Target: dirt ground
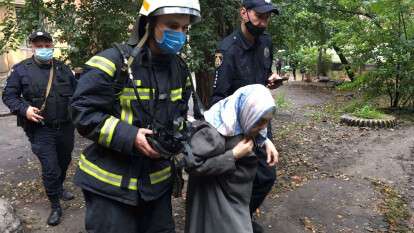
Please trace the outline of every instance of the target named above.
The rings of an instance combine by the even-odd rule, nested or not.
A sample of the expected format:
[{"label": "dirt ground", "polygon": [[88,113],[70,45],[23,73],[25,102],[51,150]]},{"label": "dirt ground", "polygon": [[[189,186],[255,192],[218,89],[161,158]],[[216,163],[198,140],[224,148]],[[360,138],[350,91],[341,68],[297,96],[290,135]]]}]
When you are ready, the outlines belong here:
[{"label": "dirt ground", "polygon": [[[280,153],[280,162],[278,166],[278,182],[260,210],[256,214],[255,218],[264,225],[269,233],[322,232],[413,232],[414,219],[409,217],[414,211],[414,123],[400,121],[396,129],[370,129],[349,127],[340,125],[335,110],[341,101],[346,100],[344,96],[321,85],[317,87],[292,82],[275,91],[275,96],[284,95],[288,106],[279,110],[272,122],[275,142]],[[64,203],[64,215],[62,224],[56,227],[47,227],[45,223],[49,208],[40,180],[40,168],[35,156],[31,153],[29,144],[22,131],[16,128],[15,117],[0,117],[0,197],[10,200],[16,208],[25,225],[27,233],[53,232],[58,233],[76,233],[85,232],[83,223],[84,209],[81,193],[71,182],[79,153],[89,142],[81,137],[77,137],[72,166],[69,175],[67,187],[78,195],[75,201]],[[177,232],[182,232],[184,220],[184,199],[174,199],[174,216],[176,220]]]}]

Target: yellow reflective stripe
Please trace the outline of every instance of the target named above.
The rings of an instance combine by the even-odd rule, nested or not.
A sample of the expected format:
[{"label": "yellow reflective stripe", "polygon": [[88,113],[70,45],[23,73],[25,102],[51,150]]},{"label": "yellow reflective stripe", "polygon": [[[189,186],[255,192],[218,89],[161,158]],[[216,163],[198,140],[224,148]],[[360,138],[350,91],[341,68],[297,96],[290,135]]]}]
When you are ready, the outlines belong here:
[{"label": "yellow reflective stripe", "polygon": [[[133,88],[124,88],[121,93],[120,97],[120,100],[137,100],[135,93]],[[149,100],[151,99],[150,94],[151,89],[149,88],[137,88],[137,91],[139,95],[141,100]],[[171,101],[176,101],[182,99],[182,92],[183,92],[182,88],[178,88],[178,89],[171,90]],[[153,88],[153,93],[155,93],[155,91]]]},{"label": "yellow reflective stripe", "polygon": [[[124,88],[122,91],[120,98],[122,100],[137,100],[135,93],[133,88]],[[141,100],[150,100],[150,89],[148,88],[137,88],[137,91],[139,95]],[[153,93],[155,93],[155,90],[153,90]]]},{"label": "yellow reflective stripe", "polygon": [[108,59],[104,57],[100,56],[93,56],[87,63],[86,61],[86,65],[97,68],[103,71],[109,75],[109,76],[114,77],[116,69],[116,67],[114,63]]},{"label": "yellow reflective stripe", "polygon": [[[79,166],[81,170],[93,177],[105,183],[110,184],[117,187],[121,187],[122,176],[115,174],[109,172],[97,166],[91,162],[87,160],[84,154],[81,154],[81,156],[79,162]],[[128,188],[132,190],[137,190],[138,188],[138,180],[135,178],[130,179],[130,180]]]},{"label": "yellow reflective stripe", "polygon": [[182,88],[177,89],[171,90],[171,101],[174,101],[172,102],[182,99]]},{"label": "yellow reflective stripe", "polygon": [[135,84],[138,86],[141,86],[141,82],[142,84],[141,80],[135,80]]},{"label": "yellow reflective stripe", "polygon": [[151,184],[156,184],[161,182],[171,177],[171,168],[170,166],[165,168],[164,169],[157,172],[155,172],[150,174],[150,178]]},{"label": "yellow reflective stripe", "polygon": [[128,124],[132,125],[133,121],[133,114],[131,105],[131,101],[127,101],[127,107],[128,105],[127,110],[128,110],[127,113],[126,117],[127,121]]},{"label": "yellow reflective stripe", "polygon": [[109,147],[112,140],[113,135],[115,130],[115,128],[119,122],[119,119],[116,118],[112,116],[111,116],[107,119],[106,119],[104,124],[100,131],[100,133],[98,143],[104,146]]},{"label": "yellow reflective stripe", "polygon": [[133,114],[131,105],[131,101],[129,100],[127,100],[121,99],[121,110],[122,108],[121,115],[121,120],[128,123],[128,124],[132,125],[133,121]]},{"label": "yellow reflective stripe", "polygon": [[[79,162],[79,168],[86,173],[91,176],[103,182],[117,187],[121,187],[122,177],[123,176],[111,173],[99,167],[86,159],[85,155],[81,154]],[[151,185],[157,184],[162,182],[168,179],[171,175],[171,168],[170,166],[158,171],[150,174]],[[131,178],[129,182],[128,188],[131,190],[138,190],[138,178]]]}]

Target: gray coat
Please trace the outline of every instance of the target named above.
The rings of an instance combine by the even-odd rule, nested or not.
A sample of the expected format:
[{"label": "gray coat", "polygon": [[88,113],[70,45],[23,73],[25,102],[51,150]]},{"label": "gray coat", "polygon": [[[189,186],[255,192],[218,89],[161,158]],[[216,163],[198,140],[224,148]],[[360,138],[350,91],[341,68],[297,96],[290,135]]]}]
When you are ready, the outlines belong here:
[{"label": "gray coat", "polygon": [[233,147],[242,140],[242,136],[230,137],[226,138],[222,136],[212,127],[208,127],[203,129],[193,137],[191,144],[195,158],[192,169],[187,169],[190,174],[188,184],[186,210],[186,220],[185,233],[252,233],[251,219],[250,215],[249,206],[253,182],[256,173],[257,163],[256,155],[252,154],[239,160],[235,161],[232,151]]}]

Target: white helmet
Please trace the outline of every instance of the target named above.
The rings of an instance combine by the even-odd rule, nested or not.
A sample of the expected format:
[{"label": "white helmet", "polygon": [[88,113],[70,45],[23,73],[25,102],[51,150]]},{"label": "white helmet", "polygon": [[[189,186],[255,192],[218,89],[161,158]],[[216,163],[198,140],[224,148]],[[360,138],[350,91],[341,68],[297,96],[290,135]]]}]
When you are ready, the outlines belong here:
[{"label": "white helmet", "polygon": [[140,11],[140,15],[149,16],[153,16],[169,14],[184,14],[191,15],[191,24],[197,23],[201,20],[200,9],[200,5],[199,0],[144,0]]}]

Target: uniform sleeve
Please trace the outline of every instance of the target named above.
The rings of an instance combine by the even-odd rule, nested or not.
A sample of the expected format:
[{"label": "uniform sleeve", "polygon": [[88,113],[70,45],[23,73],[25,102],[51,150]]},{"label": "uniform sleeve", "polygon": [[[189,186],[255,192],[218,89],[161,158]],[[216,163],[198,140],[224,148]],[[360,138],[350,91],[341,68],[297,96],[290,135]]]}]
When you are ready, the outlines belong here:
[{"label": "uniform sleeve", "polygon": [[2,98],[3,102],[10,110],[13,114],[17,114],[24,117],[26,116],[26,112],[29,106],[29,104],[23,99],[22,94],[22,87],[21,80],[22,78],[18,71],[14,69],[12,69],[11,73],[7,79],[6,85],[3,92]]},{"label": "uniform sleeve", "polygon": [[213,89],[213,93],[210,102],[210,106],[211,106],[230,95],[231,87],[231,83],[235,74],[235,66],[233,56],[229,53],[227,52],[223,54],[223,58],[222,63],[216,70],[216,76],[214,82]]},{"label": "uniform sleeve", "polygon": [[65,66],[65,70],[68,74],[70,79],[71,84],[73,88],[73,90],[75,90],[77,86],[77,80],[74,75],[74,74],[71,69],[67,66]]},{"label": "uniform sleeve", "polygon": [[271,40],[270,42],[270,46],[269,44],[270,51],[270,55],[271,63],[270,67],[268,71],[268,77],[270,77],[273,73],[272,68],[274,56],[273,48],[273,44]]},{"label": "uniform sleeve", "polygon": [[138,128],[123,121],[114,116],[114,111],[113,106],[115,106],[117,100],[114,88],[114,78],[116,71],[116,64],[106,57],[97,55],[91,58],[86,64],[88,68],[79,80],[77,88],[74,94],[71,106],[72,110],[71,112],[73,121],[80,134],[98,143],[103,146],[122,153],[128,155],[132,154],[134,147],[134,143],[138,130]]}]

